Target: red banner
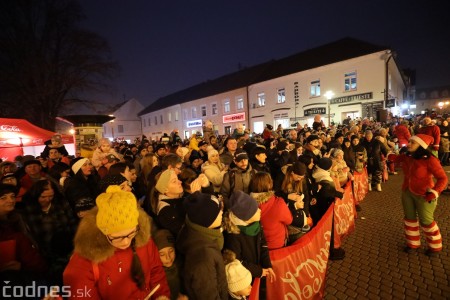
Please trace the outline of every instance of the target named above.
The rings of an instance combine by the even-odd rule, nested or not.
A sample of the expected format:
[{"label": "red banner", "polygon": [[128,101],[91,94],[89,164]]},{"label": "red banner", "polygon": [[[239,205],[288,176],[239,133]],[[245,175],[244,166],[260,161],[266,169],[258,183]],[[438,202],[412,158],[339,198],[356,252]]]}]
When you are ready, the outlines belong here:
[{"label": "red banner", "polygon": [[338,249],[341,245],[341,239],[345,237],[354,231],[355,227],[355,215],[356,217],[355,204],[351,184],[351,182],[348,182],[344,189],[344,194],[342,199],[336,198],[334,210],[334,247]]},{"label": "red banner", "polygon": [[315,227],[311,231],[300,238],[292,246],[270,251],[270,256],[273,268],[277,278],[275,282],[271,283],[267,281],[267,299],[322,299],[324,294],[325,278],[328,262],[331,233],[331,229],[334,205],[333,204]]},{"label": "red banner", "polygon": [[368,192],[368,176],[366,168],[365,170],[361,173],[355,171],[353,184],[354,194],[355,203],[357,204],[363,201],[363,200]]}]

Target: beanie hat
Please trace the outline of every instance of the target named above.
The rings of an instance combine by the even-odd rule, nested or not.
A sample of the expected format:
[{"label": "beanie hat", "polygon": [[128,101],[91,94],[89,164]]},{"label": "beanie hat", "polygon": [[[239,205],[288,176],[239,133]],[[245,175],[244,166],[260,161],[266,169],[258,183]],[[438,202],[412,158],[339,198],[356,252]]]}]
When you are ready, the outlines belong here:
[{"label": "beanie hat", "polygon": [[166,170],[162,172],[156,184],[155,188],[159,193],[164,194],[168,188],[169,182],[173,172],[175,172],[172,170]]},{"label": "beanie hat", "polygon": [[315,140],[318,140],[319,138],[319,136],[317,135],[312,134],[308,136],[306,140],[306,143],[309,143]]},{"label": "beanie hat", "polygon": [[188,197],[184,202],[184,205],[186,209],[186,213],[188,218],[191,222],[204,227],[208,227],[215,221],[221,210],[221,206],[218,198],[213,195],[201,193],[202,192],[195,192]]},{"label": "beanie hat", "polygon": [[266,149],[262,146],[257,146],[252,152],[253,156],[260,155],[258,154],[266,153]]},{"label": "beanie hat", "polygon": [[175,240],[173,236],[168,229],[160,229],[153,235],[153,239],[159,251],[160,250],[169,247],[175,248]]},{"label": "beanie hat", "polygon": [[238,191],[234,191],[229,200],[231,212],[237,217],[243,221],[247,221],[254,216],[258,209],[258,205],[255,199],[254,199],[247,194],[241,191],[237,190]]},{"label": "beanie hat", "polygon": [[74,174],[77,174],[78,172],[85,163],[89,161],[87,158],[80,157],[75,159],[74,159],[72,163],[72,170]]},{"label": "beanie hat", "polygon": [[238,162],[244,159],[248,159],[248,155],[247,152],[246,152],[242,149],[237,149],[234,154],[234,159],[237,163]]},{"label": "beanie hat", "polygon": [[273,126],[269,124],[266,124],[266,126],[269,130],[273,130]]},{"label": "beanie hat", "polygon": [[207,153],[208,157],[210,157],[215,154],[218,154],[218,151],[217,150],[213,148],[214,149],[210,149]]},{"label": "beanie hat", "polygon": [[331,152],[331,156],[334,158],[335,158],[340,154],[344,155],[344,154],[343,150],[342,150],[338,148],[333,148],[329,151]]},{"label": "beanie hat", "polygon": [[13,173],[6,173],[0,178],[0,182],[4,182],[2,181],[8,178],[15,178],[17,181],[17,178],[15,174]]},{"label": "beanie hat", "polygon": [[278,142],[276,147],[277,151],[282,151],[286,150],[287,146],[287,142],[285,141],[280,141]]},{"label": "beanie hat", "polygon": [[27,167],[27,166],[32,164],[36,164],[40,166],[41,166],[41,162],[39,160],[35,159],[30,159],[32,160],[28,160],[23,163],[23,168]]},{"label": "beanie hat", "polygon": [[412,140],[416,142],[422,147],[425,149],[427,149],[429,145],[433,143],[434,139],[434,138],[428,135],[422,134],[418,134],[411,137],[410,140]]},{"label": "beanie hat", "polygon": [[15,195],[17,191],[16,187],[10,184],[6,184],[0,183],[0,197],[4,195],[10,193],[14,193]]},{"label": "beanie hat", "polygon": [[322,157],[319,161],[317,166],[322,169],[327,171],[330,170],[330,169],[332,165],[332,161],[331,159],[326,157]]},{"label": "beanie hat", "polygon": [[206,141],[203,140],[198,143],[198,147],[201,147],[208,144]]},{"label": "beanie hat", "polygon": [[98,211],[96,218],[96,225],[103,234],[107,235],[136,227],[138,224],[139,213],[136,198],[131,192],[122,191],[119,186],[109,186],[106,191],[106,192],[99,195],[96,200]]},{"label": "beanie hat", "polygon": [[202,159],[201,158],[198,153],[198,152],[195,151],[194,153],[193,151],[189,157],[190,164],[191,164],[195,161],[194,160],[198,159]]},{"label": "beanie hat", "polygon": [[155,152],[157,152],[159,150],[164,148],[165,149],[166,148],[164,144],[157,144],[157,146],[155,148]]},{"label": "beanie hat", "polygon": [[300,176],[304,176],[306,174],[306,170],[307,168],[305,164],[301,162],[295,162],[293,165],[292,169],[294,173],[295,174]]},{"label": "beanie hat", "polygon": [[341,132],[337,132],[339,133],[336,133],[334,137],[335,139],[336,140],[341,137],[343,137],[343,134]]},{"label": "beanie hat", "polygon": [[245,289],[251,285],[252,277],[250,271],[243,266],[239,260],[235,259],[235,260],[225,266],[225,271],[227,279],[228,285],[228,290],[233,293],[235,293]]},{"label": "beanie hat", "polygon": [[125,177],[120,174],[108,174],[103,178],[99,181],[100,192],[105,192],[109,186],[116,185],[120,185],[127,180]]}]

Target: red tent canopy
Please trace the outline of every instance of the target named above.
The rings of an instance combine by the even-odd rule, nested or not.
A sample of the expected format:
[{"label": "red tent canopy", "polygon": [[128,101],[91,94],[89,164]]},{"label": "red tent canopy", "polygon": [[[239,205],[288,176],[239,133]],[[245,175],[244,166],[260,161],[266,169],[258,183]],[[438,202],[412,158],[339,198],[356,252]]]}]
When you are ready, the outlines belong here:
[{"label": "red tent canopy", "polygon": [[[38,127],[23,119],[18,119],[0,118],[0,148],[24,147],[31,146],[35,146],[44,145],[46,141],[50,140],[55,133]],[[62,143],[66,144],[73,143],[73,137],[70,135],[62,135]]]}]

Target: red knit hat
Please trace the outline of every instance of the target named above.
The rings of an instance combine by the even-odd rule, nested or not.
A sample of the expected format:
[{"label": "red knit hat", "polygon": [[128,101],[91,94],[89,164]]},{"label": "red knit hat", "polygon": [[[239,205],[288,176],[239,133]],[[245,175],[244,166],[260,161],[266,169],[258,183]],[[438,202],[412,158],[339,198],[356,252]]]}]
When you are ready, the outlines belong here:
[{"label": "red knit hat", "polygon": [[425,149],[426,149],[430,146],[429,145],[433,143],[434,139],[434,138],[428,135],[422,134],[418,134],[411,137],[410,140],[414,140],[416,142]]}]

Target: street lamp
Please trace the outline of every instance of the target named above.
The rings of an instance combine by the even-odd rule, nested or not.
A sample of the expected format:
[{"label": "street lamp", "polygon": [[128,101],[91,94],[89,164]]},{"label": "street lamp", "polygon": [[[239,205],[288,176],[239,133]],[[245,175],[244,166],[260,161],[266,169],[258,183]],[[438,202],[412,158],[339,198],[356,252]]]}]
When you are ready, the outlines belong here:
[{"label": "street lamp", "polygon": [[328,120],[328,127],[330,127],[330,101],[334,95],[335,94],[331,91],[328,91],[324,94],[327,99],[327,103],[328,107],[327,106]]}]

